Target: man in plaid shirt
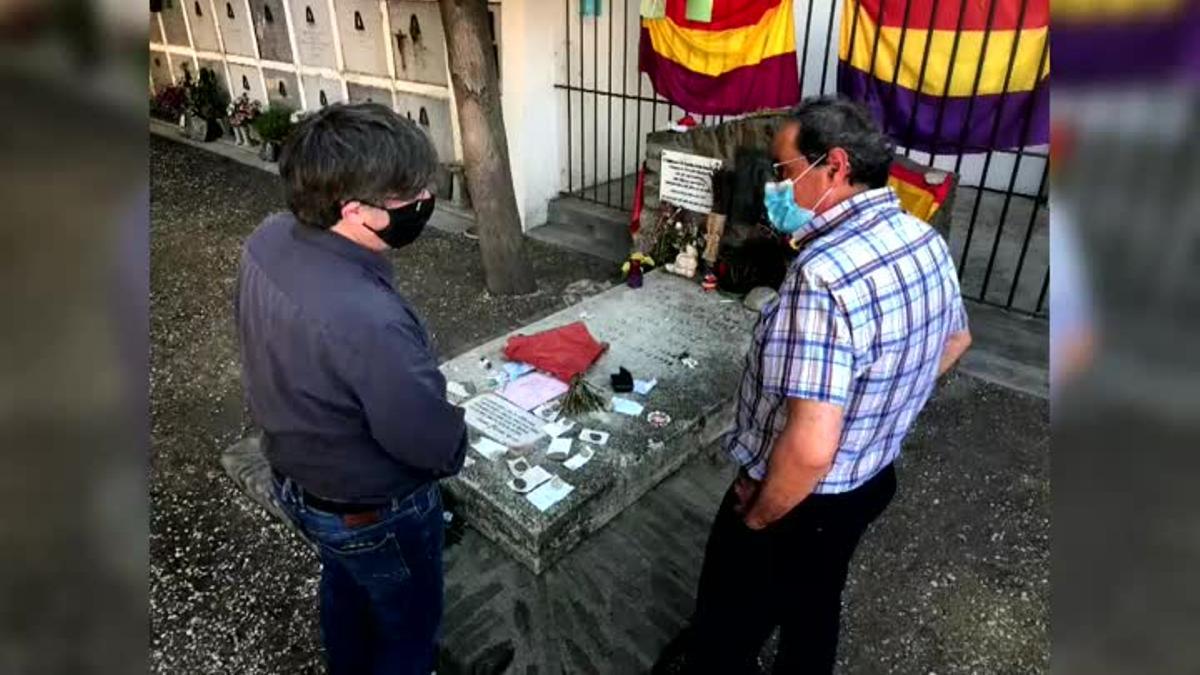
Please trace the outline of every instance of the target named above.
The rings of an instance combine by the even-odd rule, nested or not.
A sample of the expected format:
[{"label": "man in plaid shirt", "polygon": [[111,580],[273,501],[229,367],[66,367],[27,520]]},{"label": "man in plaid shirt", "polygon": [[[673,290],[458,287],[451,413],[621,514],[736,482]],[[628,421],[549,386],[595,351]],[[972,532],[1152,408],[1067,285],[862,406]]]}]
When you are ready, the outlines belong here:
[{"label": "man in plaid shirt", "polygon": [[847,101],[820,99],[802,104],[773,139],[778,182],[767,186],[767,212],[774,227],[790,234],[800,251],[781,287],[779,300],[762,310],[738,395],[736,423],[724,443],[741,470],[719,509],[707,545],[687,659],[689,671],[728,675],[750,671],[765,639],[777,625],[782,629],[775,673],[830,673],[834,666],[841,596],[851,556],[867,526],[886,508],[896,490],[893,465],[908,431],[938,380],[969,347],[970,337],[955,268],[942,237],[927,224],[903,212],[886,179],[895,149],[863,109]]}]

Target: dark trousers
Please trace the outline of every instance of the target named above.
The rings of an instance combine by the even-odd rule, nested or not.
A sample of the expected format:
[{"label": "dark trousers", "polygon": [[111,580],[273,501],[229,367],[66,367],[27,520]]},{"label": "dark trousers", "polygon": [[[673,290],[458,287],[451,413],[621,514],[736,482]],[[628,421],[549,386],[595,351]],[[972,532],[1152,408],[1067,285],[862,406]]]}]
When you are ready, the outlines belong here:
[{"label": "dark trousers", "polygon": [[440,491],[436,484],[430,484],[380,510],[380,520],[356,527],[347,524],[344,517],[312,508],[305,503],[297,486],[291,480],[275,481],[276,494],[284,510],[310,539],[318,543],[322,568],[320,584],[320,626],[330,675],[427,675],[434,670],[442,616],[443,590],[442,560],[444,528]]},{"label": "dark trousers", "polygon": [[830,674],[834,667],[840,619],[841,596],[851,558],[865,529],[885,510],[897,490],[894,469],[890,465],[865,484],[850,492],[834,495],[811,495],[778,521],[759,531],[749,530],[735,511],[736,498],[732,489],[724,496],[707,544],[687,653],[687,672],[732,675],[757,672],[756,657],[775,626],[780,626],[780,640],[773,673],[782,674]]}]

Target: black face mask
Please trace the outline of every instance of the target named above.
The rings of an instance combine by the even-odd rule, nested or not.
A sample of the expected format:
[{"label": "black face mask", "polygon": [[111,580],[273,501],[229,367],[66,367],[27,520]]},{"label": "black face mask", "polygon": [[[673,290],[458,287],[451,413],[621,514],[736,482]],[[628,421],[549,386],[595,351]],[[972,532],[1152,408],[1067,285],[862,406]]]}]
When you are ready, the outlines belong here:
[{"label": "black face mask", "polygon": [[418,200],[397,208],[386,208],[382,206],[371,205],[387,211],[389,218],[389,224],[382,229],[375,231],[376,235],[390,247],[396,249],[409,245],[419,237],[434,211],[435,197],[431,194],[428,198]]}]

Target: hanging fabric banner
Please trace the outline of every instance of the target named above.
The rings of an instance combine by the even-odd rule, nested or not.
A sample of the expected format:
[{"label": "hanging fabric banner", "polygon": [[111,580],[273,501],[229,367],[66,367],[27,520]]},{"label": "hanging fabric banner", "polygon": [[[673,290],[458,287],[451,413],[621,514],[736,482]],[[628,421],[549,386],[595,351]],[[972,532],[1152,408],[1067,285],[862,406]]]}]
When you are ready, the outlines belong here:
[{"label": "hanging fabric banner", "polygon": [[925,152],[952,153],[1010,149],[1046,143],[1049,138],[1049,97],[1048,0],[948,0],[845,0],[839,56],[838,90],[842,94],[867,106],[888,132],[902,145]]},{"label": "hanging fabric banner", "polygon": [[[665,17],[642,19],[639,66],[649,77],[660,96],[690,113],[727,115],[793,105],[800,100],[792,0],[711,0],[711,14],[706,4],[695,0],[666,0]],[[687,18],[691,16],[708,16],[709,21],[697,21]]]}]

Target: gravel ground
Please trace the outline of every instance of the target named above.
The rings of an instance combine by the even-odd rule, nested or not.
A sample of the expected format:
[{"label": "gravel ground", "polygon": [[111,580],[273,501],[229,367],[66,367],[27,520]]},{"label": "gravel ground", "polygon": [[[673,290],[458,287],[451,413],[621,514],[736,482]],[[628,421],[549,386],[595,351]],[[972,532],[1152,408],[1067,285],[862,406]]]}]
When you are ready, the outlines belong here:
[{"label": "gravel ground", "polygon": [[[153,135],[150,139],[151,213],[151,394],[153,459],[151,467],[150,580],[152,670],[164,673],[275,673],[320,672],[313,612],[317,566],[306,550],[234,488],[217,463],[221,450],[242,436],[249,425],[241,397],[239,362],[231,306],[240,244],[265,215],[284,208],[276,176]],[[432,231],[394,256],[397,287],[424,315],[443,358],[563,307],[564,289],[581,279],[594,288],[615,273],[612,264],[531,241],[528,247],[539,281],[538,293],[520,298],[492,298],[484,291],[477,244],[463,237]]]},{"label": "gravel ground", "polygon": [[[315,622],[316,561],[295,538],[239,492],[220,470],[218,454],[247,430],[230,305],[240,242],[264,215],[281,207],[274,176],[153,136],[150,145],[152,240],[151,395],[154,453],[151,471],[151,670],[158,673],[322,673]],[[905,447],[899,495],[855,557],[847,593],[841,671],[856,673],[1023,673],[1049,670],[1049,416],[1046,402],[965,377],[953,377],[940,388]],[[395,257],[399,289],[423,312],[445,358],[562,306],[564,289],[577,279],[607,280],[612,271],[609,264],[530,242],[542,290],[528,298],[494,299],[483,293],[476,247],[465,238],[432,233]],[[698,565],[701,550],[679,553]]]}]

